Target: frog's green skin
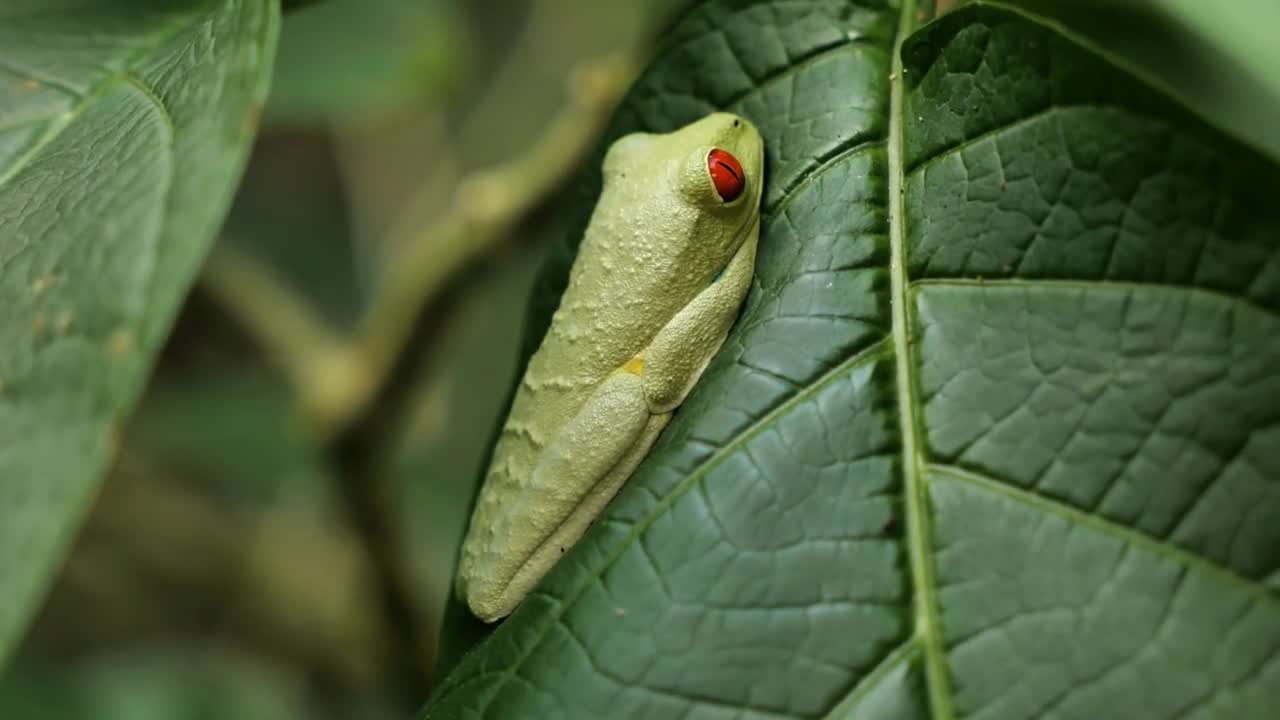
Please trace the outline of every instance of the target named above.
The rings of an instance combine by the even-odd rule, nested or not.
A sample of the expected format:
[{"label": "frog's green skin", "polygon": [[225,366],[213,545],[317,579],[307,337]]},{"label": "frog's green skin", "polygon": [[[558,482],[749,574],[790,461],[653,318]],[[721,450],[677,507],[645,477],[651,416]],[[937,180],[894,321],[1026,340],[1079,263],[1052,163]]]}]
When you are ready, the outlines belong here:
[{"label": "frog's green skin", "polygon": [[[735,115],[716,113],[669,134],[631,134],[613,143],[604,161],[604,187],[584,237],[565,292],[541,346],[529,362],[495,451],[463,546],[458,579],[459,593],[476,616],[490,623],[507,615],[590,525],[636,467],[722,343],[750,286],[758,240],[763,154],[762,138],[750,124]],[[746,174],[745,190],[726,204],[715,190],[706,163],[713,147],[736,155]]]}]

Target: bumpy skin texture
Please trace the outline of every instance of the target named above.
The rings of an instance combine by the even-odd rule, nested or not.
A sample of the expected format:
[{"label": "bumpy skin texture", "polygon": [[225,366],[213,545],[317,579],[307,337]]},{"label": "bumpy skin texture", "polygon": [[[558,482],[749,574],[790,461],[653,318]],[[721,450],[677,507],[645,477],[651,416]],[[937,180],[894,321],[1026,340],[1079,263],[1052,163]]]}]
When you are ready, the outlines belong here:
[{"label": "bumpy skin texture", "polygon": [[[763,155],[762,137],[745,119],[718,112],[669,134],[631,134],[613,143],[604,161],[604,188],[587,229],[566,290],[542,344],[529,362],[495,451],[464,543],[458,579],[459,594],[477,617],[490,622],[506,616],[582,534],[635,469],[724,340],[749,289],[758,239]],[[714,147],[733,153],[746,173],[746,190],[729,203],[716,192],[706,162]]]}]

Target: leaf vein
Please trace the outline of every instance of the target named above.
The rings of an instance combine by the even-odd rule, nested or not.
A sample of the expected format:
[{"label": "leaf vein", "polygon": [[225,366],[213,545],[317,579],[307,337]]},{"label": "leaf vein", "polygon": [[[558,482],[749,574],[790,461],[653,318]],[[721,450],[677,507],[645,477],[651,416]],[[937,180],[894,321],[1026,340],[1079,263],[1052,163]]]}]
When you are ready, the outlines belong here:
[{"label": "leaf vein", "polygon": [[1280,614],[1280,598],[1274,594],[1261,582],[1242,575],[1228,567],[1165,541],[1098,515],[1086,512],[1057,500],[1022,489],[1004,481],[961,467],[931,463],[926,466],[931,472],[994,493],[1044,512],[1053,514],[1065,520],[1112,536],[1129,545],[1141,548],[1189,568],[1203,572],[1239,589],[1251,598]]},{"label": "leaf vein", "polygon": [[[206,19],[202,14],[164,29],[129,55],[122,70],[110,74],[89,88],[71,108],[60,115],[59,122],[51,123],[45,134],[24,153],[18,157],[8,169],[0,173],[0,189],[16,176],[46,147],[57,139],[71,124],[78,117],[115,85],[123,81],[132,85],[131,74],[135,63],[173,38],[195,27]],[[172,120],[165,110],[166,119]],[[154,94],[147,92],[153,99]]]},{"label": "leaf vein", "polygon": [[1014,278],[988,279],[953,277],[932,277],[909,282],[912,288],[931,286],[950,287],[972,287],[1027,288],[1092,290],[1107,289],[1131,292],[1179,292],[1205,296],[1243,305],[1280,320],[1280,310],[1263,305],[1250,298],[1223,290],[1207,287],[1156,282],[1143,282],[1099,279],[1095,280],[1077,280],[1042,278]]},{"label": "leaf vein", "polygon": [[868,673],[859,680],[844,698],[825,715],[825,720],[843,720],[854,716],[850,714],[865,697],[877,687],[879,682],[903,664],[911,660],[918,650],[916,638],[910,638],[892,650]]},{"label": "leaf vein", "polygon": [[[764,90],[767,86],[794,76],[829,56],[852,47],[879,47],[867,37],[857,37],[817,46],[794,58],[786,65],[773,72],[752,80],[752,86],[732,96],[724,103],[725,107],[733,107],[747,98]],[[735,61],[739,60],[734,53]]]}]

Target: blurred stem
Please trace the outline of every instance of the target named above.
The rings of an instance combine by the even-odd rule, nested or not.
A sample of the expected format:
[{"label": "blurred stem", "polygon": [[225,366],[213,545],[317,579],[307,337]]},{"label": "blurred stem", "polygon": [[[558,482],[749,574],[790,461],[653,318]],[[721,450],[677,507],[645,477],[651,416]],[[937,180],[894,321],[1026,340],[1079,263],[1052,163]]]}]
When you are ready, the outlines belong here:
[{"label": "blurred stem", "polygon": [[[633,60],[625,54],[616,54],[584,64],[572,73],[569,105],[552,121],[541,139],[510,163],[469,175],[460,182],[451,208],[441,218],[410,235],[398,257],[389,265],[352,339],[344,340],[316,314],[307,301],[274,276],[263,263],[223,243],[216,248],[205,267],[201,283],[297,389],[304,412],[321,438],[330,439],[360,423],[389,384],[426,311],[430,309],[451,281],[502,242],[520,220],[542,204],[561,185],[595,141],[609,113],[633,73]],[[408,222],[417,220],[409,209]]]},{"label": "blurred stem", "polygon": [[200,281],[204,288],[223,309],[236,318],[240,326],[302,397],[325,391],[343,370],[335,364],[335,358],[346,358],[346,342],[329,327],[306,300],[273,275],[265,264],[224,242],[218,244],[206,263]]},{"label": "blurred stem", "polygon": [[[447,207],[460,173],[445,111],[416,108],[371,124],[345,128],[335,134],[334,141],[339,172],[344,181],[352,224],[351,243],[356,278],[364,294],[370,296],[388,258],[395,257],[408,239],[390,224],[407,216],[436,217]],[[424,157],[432,158],[430,163],[419,162]]]},{"label": "blurred stem", "polygon": [[[345,427],[357,423],[393,377],[395,364],[404,357],[425,310],[430,308],[451,280],[491,251],[507,237],[518,221],[542,204],[575,168],[594,143],[608,115],[632,74],[632,59],[620,54],[585,64],[573,73],[569,105],[554,119],[542,137],[527,152],[504,165],[467,176],[459,184],[452,207],[439,219],[412,233],[388,267],[349,348],[343,392],[313,397],[309,410],[323,435],[339,432]],[[408,222],[415,221],[411,207]]]}]

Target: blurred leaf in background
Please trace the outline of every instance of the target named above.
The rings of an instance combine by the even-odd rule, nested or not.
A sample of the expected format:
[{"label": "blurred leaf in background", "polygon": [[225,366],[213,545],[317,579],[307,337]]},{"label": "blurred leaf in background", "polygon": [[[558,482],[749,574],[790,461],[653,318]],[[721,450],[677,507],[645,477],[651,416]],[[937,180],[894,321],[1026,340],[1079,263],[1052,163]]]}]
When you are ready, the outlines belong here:
[{"label": "blurred leaf in background", "polygon": [[265,129],[256,146],[238,194],[219,239],[222,248],[230,248],[270,270],[280,283],[300,295],[310,308],[338,331],[353,328],[367,299],[367,289],[355,267],[358,255],[352,239],[353,224],[346,180],[342,175],[331,133],[303,129],[295,131],[272,128]]},{"label": "blurred leaf in background", "polygon": [[436,97],[459,81],[466,54],[458,8],[447,0],[323,0],[286,15],[273,82],[274,89],[267,104],[265,121],[269,126],[302,127],[333,127],[385,116],[423,98]]},{"label": "blurred leaf in background", "polygon": [[[269,505],[279,500],[291,505],[306,505],[327,487],[326,470],[319,461],[315,441],[308,436],[294,410],[288,389],[260,373],[211,367],[175,377],[165,372],[154,379],[145,408],[130,425],[129,432],[145,439],[149,456],[170,466],[219,479],[226,494],[252,505]],[[191,422],[192,417],[200,418],[199,424]]]},{"label": "blurred leaf in background", "polygon": [[274,3],[231,0],[172,3],[13,1],[0,8],[0,438],[0,588],[0,668],[4,664],[55,571],[116,449],[121,424],[134,405],[165,336],[222,219],[240,173],[266,93],[279,19]]}]

